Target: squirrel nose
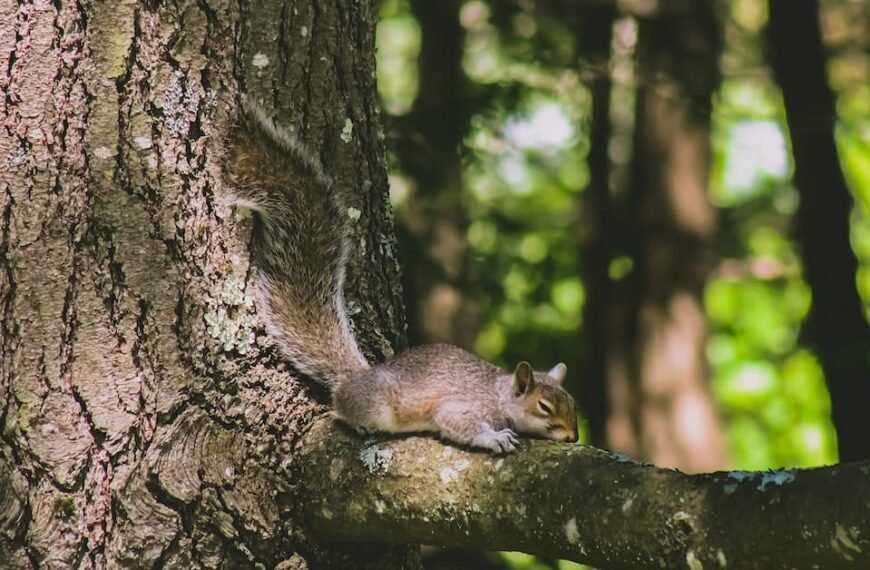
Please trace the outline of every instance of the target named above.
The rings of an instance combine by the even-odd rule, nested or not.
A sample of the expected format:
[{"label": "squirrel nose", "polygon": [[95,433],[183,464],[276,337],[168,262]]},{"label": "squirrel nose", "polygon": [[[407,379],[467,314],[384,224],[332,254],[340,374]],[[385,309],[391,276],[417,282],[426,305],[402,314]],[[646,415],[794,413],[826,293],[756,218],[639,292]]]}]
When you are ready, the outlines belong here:
[{"label": "squirrel nose", "polygon": [[565,435],[564,441],[572,443],[577,441],[578,440],[578,436],[575,432],[575,434],[570,434],[566,436]]}]

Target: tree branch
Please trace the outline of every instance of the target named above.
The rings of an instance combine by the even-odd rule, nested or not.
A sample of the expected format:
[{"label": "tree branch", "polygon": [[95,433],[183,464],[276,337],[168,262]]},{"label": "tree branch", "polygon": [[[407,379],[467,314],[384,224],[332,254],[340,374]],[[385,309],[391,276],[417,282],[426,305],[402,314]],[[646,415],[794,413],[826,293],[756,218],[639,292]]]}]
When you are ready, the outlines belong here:
[{"label": "tree branch", "polygon": [[538,441],[524,442],[519,453],[500,457],[448,447],[426,437],[369,441],[365,444],[329,419],[320,419],[305,436],[302,479],[306,516],[312,529],[325,540],[381,540],[521,551],[577,561],[604,568],[823,568],[870,567],[870,461],[816,469],[768,472],[724,472],[692,476],[635,462],[592,447]]}]

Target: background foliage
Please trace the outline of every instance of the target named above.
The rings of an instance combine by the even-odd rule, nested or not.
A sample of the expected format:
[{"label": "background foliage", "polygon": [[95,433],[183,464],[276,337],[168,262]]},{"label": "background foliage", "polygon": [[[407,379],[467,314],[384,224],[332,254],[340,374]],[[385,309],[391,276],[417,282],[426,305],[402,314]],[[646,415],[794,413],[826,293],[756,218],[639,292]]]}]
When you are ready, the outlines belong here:
[{"label": "background foliage", "polygon": [[[468,129],[458,149],[462,167],[461,203],[469,249],[469,277],[463,294],[474,300],[481,316],[473,348],[481,355],[506,366],[523,358],[543,366],[562,360],[575,364],[586,293],[580,275],[579,237],[583,230],[582,195],[589,181],[590,77],[609,72],[614,82],[611,117],[614,124],[630,122],[634,78],[630,55],[637,35],[636,21],[622,16],[615,23],[611,54],[629,54],[629,59],[612,58],[608,69],[575,57],[577,36],[563,20],[543,17],[532,1],[511,3],[470,0],[461,4],[459,15],[464,34],[462,66],[470,91]],[[793,163],[781,94],[765,61],[763,30],[769,14],[763,0],[729,0],[719,4],[724,37],[721,65],[723,79],[713,105],[713,155],[708,197],[717,209],[716,263],[703,296],[710,329],[707,351],[716,401],[726,422],[733,469],[754,469],[822,465],[837,462],[836,439],[823,372],[813,352],[801,344],[800,328],[812,301],[792,235],[799,194],[792,185]],[[867,21],[860,0],[827,0],[821,3],[823,34],[829,53],[828,78],[837,96],[837,138],[842,166],[856,201],[851,228],[853,249],[859,260],[858,287],[870,317],[870,58],[867,52]],[[379,84],[386,114],[399,119],[410,111],[418,92],[421,27],[406,0],[383,0],[379,30]],[[415,181],[404,174],[400,160],[393,160],[391,187],[398,216],[415,198]],[[615,130],[609,151],[616,178],[631,151],[630,143]],[[617,255],[610,264],[610,278],[619,281],[633,270],[631,258]],[[542,562],[516,555],[510,561],[514,568],[537,568]]]}]

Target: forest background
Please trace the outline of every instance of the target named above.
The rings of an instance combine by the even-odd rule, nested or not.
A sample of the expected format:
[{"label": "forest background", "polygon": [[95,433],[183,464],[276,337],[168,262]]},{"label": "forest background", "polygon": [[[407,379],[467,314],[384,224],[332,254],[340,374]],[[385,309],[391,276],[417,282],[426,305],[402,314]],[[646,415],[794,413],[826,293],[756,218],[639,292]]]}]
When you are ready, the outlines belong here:
[{"label": "forest background", "polygon": [[[628,11],[556,1],[469,1],[383,0],[378,28],[378,83],[385,110],[392,200],[397,216],[411,344],[439,341],[454,342],[505,366],[526,358],[541,367],[565,359],[584,419],[584,441],[662,465],[693,471],[819,466],[868,457],[870,397],[870,83],[867,3],[855,0],[788,3],[753,0],[701,3],[649,19],[634,2]],[[488,564],[524,568],[554,567],[524,555],[511,555],[506,562],[490,557]]]}]

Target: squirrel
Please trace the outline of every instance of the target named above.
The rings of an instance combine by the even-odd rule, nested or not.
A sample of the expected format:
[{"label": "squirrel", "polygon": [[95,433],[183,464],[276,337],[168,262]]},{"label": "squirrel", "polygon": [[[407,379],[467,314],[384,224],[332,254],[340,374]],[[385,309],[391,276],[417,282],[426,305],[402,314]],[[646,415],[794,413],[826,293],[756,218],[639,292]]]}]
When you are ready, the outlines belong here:
[{"label": "squirrel", "polygon": [[259,272],[257,307],[271,337],[298,372],[329,387],[335,416],[360,433],[379,432],[398,433],[431,432],[450,442],[498,453],[514,452],[521,434],[568,442],[577,442],[578,433],[574,399],[562,386],[568,368],[561,362],[546,372],[535,372],[527,362],[520,362],[512,373],[448,343],[416,346],[372,367],[363,355],[352,332],[344,304],[343,287],[349,248],[350,218],[339,194],[316,160],[291,133],[275,125],[262,109],[243,97],[240,114],[228,131],[222,168],[230,202],[251,209],[255,214],[251,254]]}]

